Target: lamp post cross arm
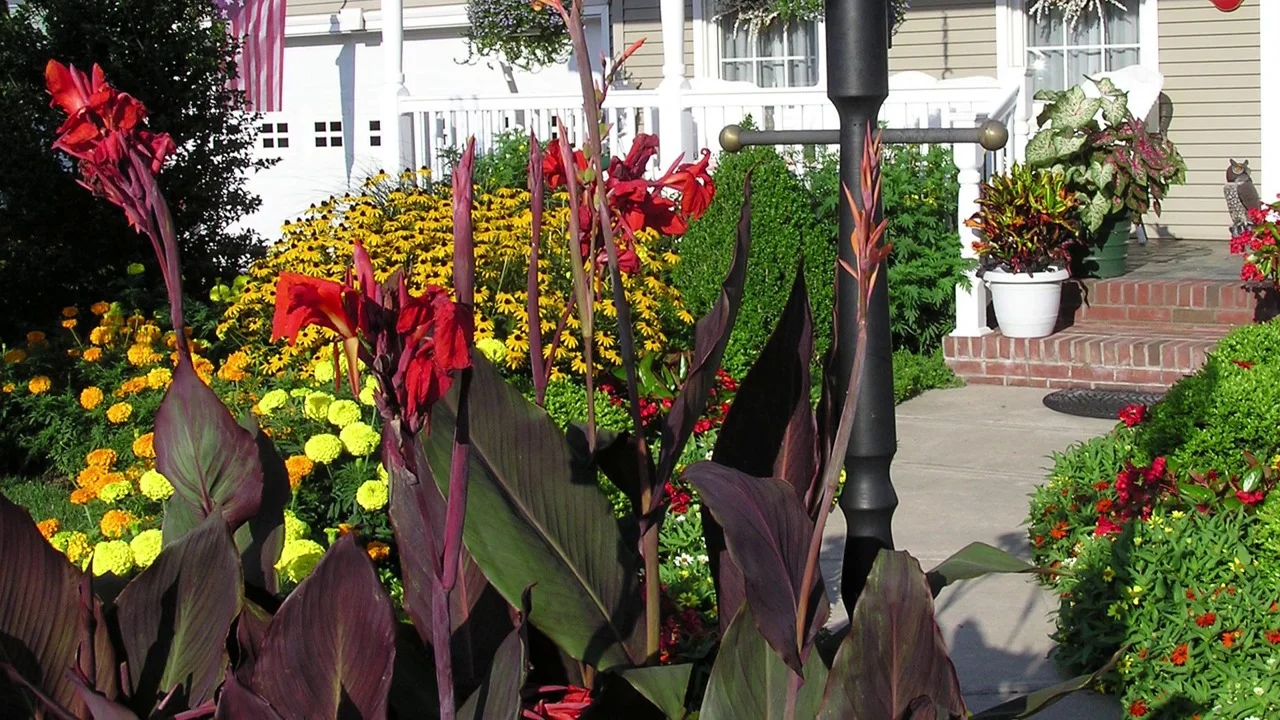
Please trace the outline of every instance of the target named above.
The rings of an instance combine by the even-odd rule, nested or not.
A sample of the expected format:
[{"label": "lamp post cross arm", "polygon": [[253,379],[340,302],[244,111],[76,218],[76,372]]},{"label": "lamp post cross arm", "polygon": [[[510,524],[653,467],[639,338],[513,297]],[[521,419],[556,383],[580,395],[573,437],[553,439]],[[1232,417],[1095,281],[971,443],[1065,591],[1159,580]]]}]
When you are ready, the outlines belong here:
[{"label": "lamp post cross arm", "polygon": [[[1008,129],[1001,121],[988,120],[976,128],[887,128],[881,131],[883,141],[887,144],[951,144],[968,143],[979,144],[986,150],[992,151],[1004,148],[1009,136]],[[724,127],[719,135],[720,146],[727,152],[738,152],[749,146],[792,145],[834,145],[840,142],[840,129],[758,131],[745,129],[735,124]]]}]

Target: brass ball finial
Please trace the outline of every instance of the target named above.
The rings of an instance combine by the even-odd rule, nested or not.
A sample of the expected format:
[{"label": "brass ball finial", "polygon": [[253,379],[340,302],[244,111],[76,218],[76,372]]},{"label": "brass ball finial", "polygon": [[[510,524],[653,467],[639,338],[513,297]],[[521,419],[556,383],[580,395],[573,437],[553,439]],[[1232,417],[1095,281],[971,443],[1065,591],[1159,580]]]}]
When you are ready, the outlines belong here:
[{"label": "brass ball finial", "polygon": [[1007,127],[1001,122],[997,120],[987,120],[980,128],[980,143],[982,147],[989,151],[993,151],[1001,149],[1007,144],[1009,137],[1009,133]]},{"label": "brass ball finial", "polygon": [[734,153],[739,152],[743,147],[741,140],[741,135],[742,129],[740,125],[732,124],[724,127],[719,135],[719,143],[724,151]]}]

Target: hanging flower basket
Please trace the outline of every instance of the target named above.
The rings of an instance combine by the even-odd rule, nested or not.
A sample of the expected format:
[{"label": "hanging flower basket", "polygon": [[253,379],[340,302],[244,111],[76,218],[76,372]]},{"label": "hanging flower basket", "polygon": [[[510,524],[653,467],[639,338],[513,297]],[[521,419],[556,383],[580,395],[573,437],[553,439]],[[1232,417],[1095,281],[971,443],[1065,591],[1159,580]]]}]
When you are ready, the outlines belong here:
[{"label": "hanging flower basket", "polygon": [[570,36],[559,14],[540,7],[536,7],[527,0],[471,0],[468,5],[469,26],[466,37],[469,51],[468,63],[481,58],[497,58],[523,70],[533,70],[567,61],[571,48]]},{"label": "hanging flower basket", "polygon": [[[717,4],[718,16],[736,15],[738,24],[755,29],[761,29],[776,20],[783,22],[798,21],[814,21],[822,19],[824,12],[824,0],[720,0]],[[895,32],[904,19],[911,0],[890,0],[893,14],[893,27]]]},{"label": "hanging flower basket", "polygon": [[1037,0],[1030,6],[1029,12],[1035,20],[1040,21],[1047,13],[1060,12],[1067,27],[1073,30],[1080,18],[1085,17],[1092,13],[1100,17],[1104,14],[1106,5],[1112,5],[1121,10],[1126,10],[1125,5],[1118,0]]}]

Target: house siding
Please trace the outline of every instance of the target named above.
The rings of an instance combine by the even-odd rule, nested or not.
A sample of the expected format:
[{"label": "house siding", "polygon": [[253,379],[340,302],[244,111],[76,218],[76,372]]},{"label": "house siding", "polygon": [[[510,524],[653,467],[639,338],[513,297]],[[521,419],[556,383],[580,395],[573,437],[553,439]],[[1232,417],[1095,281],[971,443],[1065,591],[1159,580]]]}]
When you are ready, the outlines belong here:
[{"label": "house siding", "polygon": [[1174,106],[1169,135],[1188,164],[1186,185],[1173,188],[1159,218],[1148,218],[1148,231],[1181,239],[1228,241],[1229,217],[1223,197],[1222,188],[1229,159],[1250,160],[1254,183],[1260,186],[1267,168],[1261,167],[1261,84],[1259,3],[1248,2],[1232,13],[1222,13],[1203,0],[1161,0],[1159,7],[1159,69],[1165,76],[1165,91]]},{"label": "house siding", "polygon": [[894,37],[889,56],[890,74],[906,71],[920,71],[941,79],[978,76],[997,76],[995,3],[991,0],[913,0],[905,20]]},{"label": "house siding", "polygon": [[[615,0],[610,13],[620,21],[615,24],[615,52],[620,52],[631,44],[643,38],[645,42],[628,60],[623,71],[630,87],[645,89],[654,89],[662,79],[663,51],[660,12],[660,0]],[[684,47],[685,75],[691,78],[694,74],[694,33],[692,0],[686,0],[685,9]]]}]

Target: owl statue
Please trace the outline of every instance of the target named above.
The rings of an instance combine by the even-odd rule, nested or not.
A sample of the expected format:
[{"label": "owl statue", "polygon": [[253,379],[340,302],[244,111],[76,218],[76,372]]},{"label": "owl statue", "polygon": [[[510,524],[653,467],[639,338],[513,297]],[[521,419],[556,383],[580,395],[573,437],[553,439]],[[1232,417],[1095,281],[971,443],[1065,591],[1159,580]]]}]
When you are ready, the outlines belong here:
[{"label": "owl statue", "polygon": [[1224,194],[1232,223],[1232,238],[1248,230],[1251,226],[1248,216],[1248,210],[1260,208],[1261,203],[1259,193],[1251,178],[1248,159],[1240,163],[1232,159],[1226,171],[1226,182],[1224,186]]}]

